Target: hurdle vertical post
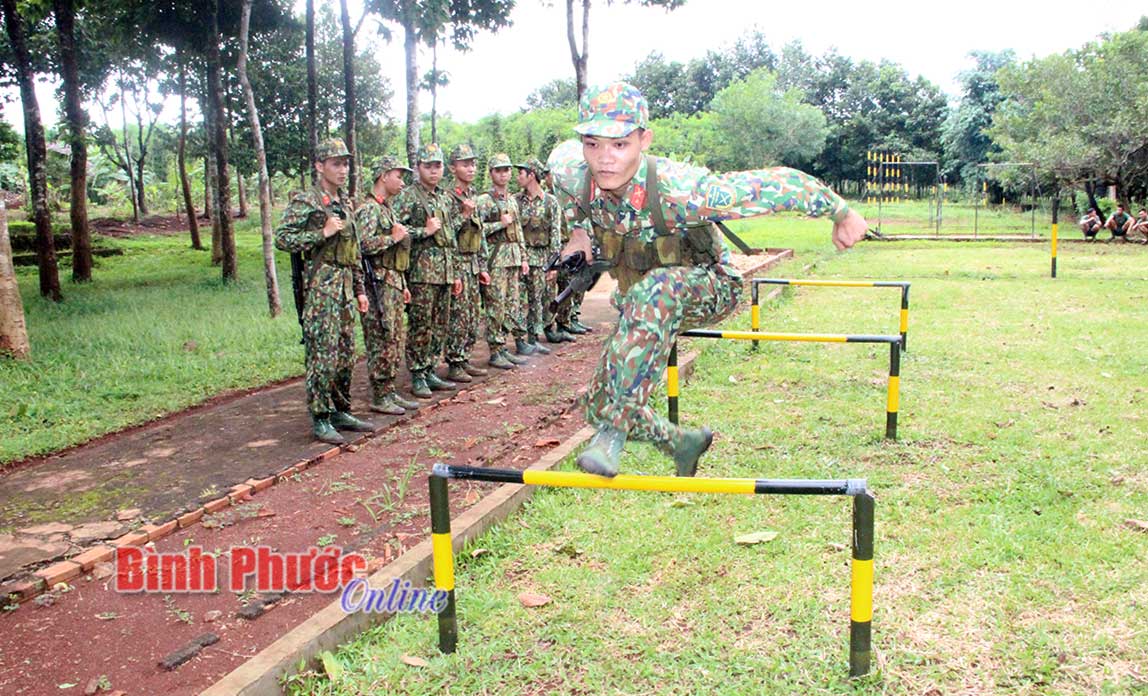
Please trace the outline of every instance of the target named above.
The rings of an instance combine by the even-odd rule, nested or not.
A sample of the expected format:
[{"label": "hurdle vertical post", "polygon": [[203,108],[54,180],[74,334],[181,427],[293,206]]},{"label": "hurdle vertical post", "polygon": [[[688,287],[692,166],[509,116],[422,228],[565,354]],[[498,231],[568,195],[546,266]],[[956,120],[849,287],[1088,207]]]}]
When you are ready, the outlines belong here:
[{"label": "hurdle vertical post", "polygon": [[907,333],[909,317],[909,295],[910,285],[905,282],[901,287],[901,303],[899,323],[899,327],[901,338],[901,350],[907,352]]},{"label": "hurdle vertical post", "polygon": [[899,341],[890,342],[890,363],[887,392],[887,402],[886,439],[897,440],[897,422],[899,406],[899,373],[900,367],[901,345]]},{"label": "hurdle vertical post", "polygon": [[432,552],[435,589],[446,592],[447,602],[445,607],[438,615],[439,639],[439,648],[444,653],[452,653],[456,651],[458,633],[454,586],[454,565],[447,480],[443,477],[432,475],[429,479],[432,537]]},{"label": "hurdle vertical post", "polygon": [[875,502],[873,496],[866,490],[853,496],[853,533],[851,575],[850,668],[850,677],[859,677],[869,673],[871,658],[871,628],[873,597],[874,514]]},{"label": "hurdle vertical post", "polygon": [[1059,194],[1059,190],[1053,195],[1052,202],[1051,241],[1051,276],[1054,280],[1057,276],[1057,257],[1058,235],[1058,215],[1060,203]]},{"label": "hurdle vertical post", "polygon": [[[759,284],[751,281],[751,330],[757,333],[760,329],[760,325]],[[754,340],[751,345],[751,350],[756,351],[759,346],[759,341]]]},{"label": "hurdle vertical post", "polygon": [[677,353],[678,349],[676,340],[672,345],[668,361],[667,370],[667,387],[668,409],[668,418],[672,424],[678,425],[679,420],[679,408],[678,410],[679,388],[678,357]]}]

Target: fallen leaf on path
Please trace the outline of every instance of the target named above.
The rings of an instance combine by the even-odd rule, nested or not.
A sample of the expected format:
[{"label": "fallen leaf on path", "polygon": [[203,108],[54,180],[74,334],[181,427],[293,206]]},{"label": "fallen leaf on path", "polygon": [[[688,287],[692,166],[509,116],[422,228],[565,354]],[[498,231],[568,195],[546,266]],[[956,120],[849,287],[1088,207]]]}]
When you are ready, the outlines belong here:
[{"label": "fallen leaf on path", "polygon": [[1148,522],[1142,520],[1128,519],[1125,522],[1125,526],[1135,531],[1142,532],[1148,532]]},{"label": "fallen leaf on path", "polygon": [[409,666],[418,667],[429,667],[429,662],[421,658],[404,654],[401,657],[401,662]]},{"label": "fallen leaf on path", "polygon": [[472,505],[480,500],[482,496],[481,492],[477,489],[470,489],[467,493],[464,499],[464,504],[468,505]]},{"label": "fallen leaf on path", "polygon": [[495,399],[486,401],[483,403],[489,405],[502,406],[506,404],[505,398]]},{"label": "fallen leaf on path", "polygon": [[518,595],[518,599],[523,606],[529,608],[534,608],[544,606],[548,604],[552,601],[550,597],[546,595],[538,593],[523,592]]},{"label": "fallen leaf on path", "polygon": [[752,545],[771,541],[777,537],[779,533],[775,531],[768,530],[766,531],[758,532],[736,536],[734,542],[741,545]]},{"label": "fallen leaf on path", "polygon": [[463,449],[469,449],[474,447],[480,440],[479,438],[473,437],[467,439],[464,443]]},{"label": "fallen leaf on path", "polygon": [[539,448],[555,446],[561,443],[558,438],[541,438],[534,443],[534,447]]}]

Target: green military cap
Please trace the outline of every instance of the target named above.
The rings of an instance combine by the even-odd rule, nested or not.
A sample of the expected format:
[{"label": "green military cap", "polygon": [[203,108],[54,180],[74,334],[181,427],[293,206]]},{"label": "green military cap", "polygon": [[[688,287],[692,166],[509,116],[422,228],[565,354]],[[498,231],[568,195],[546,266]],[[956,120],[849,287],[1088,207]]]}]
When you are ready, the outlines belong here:
[{"label": "green military cap", "polygon": [[587,90],[581,100],[579,107],[579,122],[574,130],[583,135],[617,138],[625,137],[635,129],[648,127],[649,118],[647,101],[637,88],[625,82],[617,82],[605,87]]},{"label": "green military cap", "polygon": [[419,163],[423,163],[444,162],[444,156],[441,147],[436,143],[429,143],[420,147],[417,158]]},{"label": "green military cap", "polygon": [[532,158],[524,163],[513,165],[520,169],[524,169],[532,172],[537,179],[541,180],[548,172],[547,167],[537,158]]},{"label": "green military cap", "polygon": [[349,157],[350,153],[342,139],[332,138],[323,141],[317,146],[315,156],[315,161],[320,162],[330,158],[345,157]]},{"label": "green military cap", "polygon": [[407,172],[412,172],[410,168],[400,163],[399,159],[393,155],[387,155],[380,158],[375,164],[372,169],[373,173],[373,180],[376,181],[388,172],[392,170],[399,170]]},{"label": "green military cap", "polygon": [[508,168],[513,166],[513,165],[508,155],[504,153],[497,153],[491,157],[488,163],[489,169],[504,168],[504,167]]},{"label": "green military cap", "polygon": [[477,156],[473,148],[468,143],[460,143],[453,148],[450,154],[449,159],[451,163],[458,161],[477,159]]}]

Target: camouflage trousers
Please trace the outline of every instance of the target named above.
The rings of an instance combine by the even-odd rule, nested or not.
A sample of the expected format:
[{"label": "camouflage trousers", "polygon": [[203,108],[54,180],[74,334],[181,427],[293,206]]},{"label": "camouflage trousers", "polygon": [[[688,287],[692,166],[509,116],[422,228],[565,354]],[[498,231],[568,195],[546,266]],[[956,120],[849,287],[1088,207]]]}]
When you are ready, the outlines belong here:
[{"label": "camouflage trousers", "polygon": [[655,267],[622,297],[614,296],[621,316],[613,334],[605,340],[601,360],[582,403],[588,423],[597,427],[611,426],[632,438],[650,442],[671,455],[682,431],[649,406],[650,396],[666,369],[669,353],[680,331],[714,323],[728,316],[736,307],[741,297],[742,279],[731,266]]},{"label": "camouflage trousers", "polygon": [[446,346],[446,361],[452,365],[460,365],[469,362],[471,352],[477,341],[483,306],[478,275],[465,271],[461,276],[463,287],[460,297],[452,297],[449,318],[449,333]]},{"label": "camouflage trousers", "polygon": [[540,336],[549,322],[546,321],[546,309],[553,294],[550,288],[552,284],[546,282],[543,266],[529,266],[529,275],[521,276],[519,287],[519,296],[521,324],[527,334],[532,337]]},{"label": "camouflage trousers", "polygon": [[308,410],[314,416],[324,417],[335,411],[349,411],[352,370],[355,359],[355,316],[357,309],[354,300],[342,296],[342,282],[333,287],[310,288],[303,311],[303,329]]},{"label": "camouflage trousers", "polygon": [[411,294],[411,302],[409,306],[409,334],[406,350],[408,368],[412,375],[417,373],[434,369],[443,353],[446,337],[451,304],[451,284],[411,283],[409,287]]},{"label": "camouflage trousers", "polygon": [[406,341],[405,308],[402,290],[381,282],[378,287],[382,308],[376,307],[372,296],[370,311],[361,317],[367,358],[367,367],[373,398],[377,400],[394,389],[393,384]]},{"label": "camouflage trousers", "polygon": [[486,338],[489,345],[495,349],[502,346],[510,339],[524,338],[525,334],[524,328],[520,322],[520,298],[519,279],[521,275],[520,267],[491,268],[491,284],[483,287],[483,297],[486,314]]}]

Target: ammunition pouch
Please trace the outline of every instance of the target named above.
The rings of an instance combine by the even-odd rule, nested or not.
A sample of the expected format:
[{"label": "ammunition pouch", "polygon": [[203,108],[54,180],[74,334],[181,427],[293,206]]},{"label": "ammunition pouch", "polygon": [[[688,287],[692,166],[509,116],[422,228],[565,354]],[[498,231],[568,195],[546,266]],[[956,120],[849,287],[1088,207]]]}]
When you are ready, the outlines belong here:
[{"label": "ammunition pouch", "polygon": [[644,277],[647,272],[654,268],[679,266],[706,266],[718,263],[721,257],[721,242],[720,231],[712,222],[682,227],[657,234],[648,242],[635,235],[622,233],[594,224],[594,232],[599,244],[598,258],[612,264],[611,272],[618,282],[619,290],[624,293]]},{"label": "ammunition pouch", "polygon": [[527,246],[534,247],[545,247],[549,246],[549,229],[539,220],[535,223],[535,219],[530,219],[532,220],[523,226],[523,235]]},{"label": "ammunition pouch", "polygon": [[401,242],[388,248],[381,256],[380,262],[383,268],[400,272],[404,272],[408,270],[410,266],[411,246],[411,241],[409,236]]},{"label": "ammunition pouch", "polygon": [[472,254],[476,253],[481,249],[482,239],[482,228],[469,219],[464,222],[458,236],[458,248],[461,253],[468,254]]}]

